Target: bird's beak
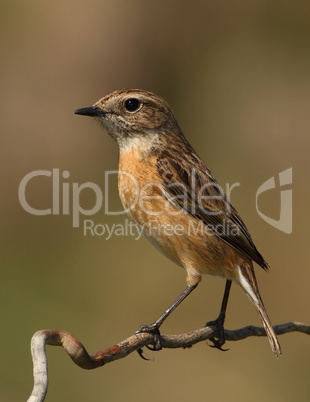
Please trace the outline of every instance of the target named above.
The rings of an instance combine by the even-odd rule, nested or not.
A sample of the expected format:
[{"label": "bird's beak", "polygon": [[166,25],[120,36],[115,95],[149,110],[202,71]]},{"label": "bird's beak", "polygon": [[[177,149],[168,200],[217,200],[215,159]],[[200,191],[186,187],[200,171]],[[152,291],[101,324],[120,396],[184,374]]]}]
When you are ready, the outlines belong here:
[{"label": "bird's beak", "polygon": [[102,110],[95,106],[90,106],[92,107],[88,107],[75,110],[74,113],[75,114],[83,115],[88,116],[93,116],[91,117],[97,116],[101,116],[101,117],[105,116],[106,113]]}]

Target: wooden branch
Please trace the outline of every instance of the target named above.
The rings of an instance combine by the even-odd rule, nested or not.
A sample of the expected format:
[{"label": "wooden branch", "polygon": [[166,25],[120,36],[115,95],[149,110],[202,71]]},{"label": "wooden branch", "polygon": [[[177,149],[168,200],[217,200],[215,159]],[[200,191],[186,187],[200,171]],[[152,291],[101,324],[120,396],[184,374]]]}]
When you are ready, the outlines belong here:
[{"label": "wooden branch", "polygon": [[[33,336],[31,342],[31,350],[33,362],[34,388],[27,402],[40,402],[44,401],[47,391],[48,383],[48,375],[46,349],[46,345],[59,346],[63,347],[75,364],[84,369],[94,369],[116,360],[123,358],[136,350],[142,355],[142,347],[153,344],[154,339],[152,335],[147,333],[134,334],[125,340],[113,346],[103,350],[93,355],[89,355],[84,346],[72,335],[66,331],[48,330],[39,330]],[[162,348],[186,348],[216,336],[216,328],[209,326],[191,332],[178,335],[160,335]],[[251,336],[266,336],[265,331],[262,327],[249,326],[236,330],[225,330],[225,337],[227,341],[235,341],[244,339]],[[310,325],[297,322],[291,322],[274,326],[275,333],[278,335],[296,331],[310,335]]]}]

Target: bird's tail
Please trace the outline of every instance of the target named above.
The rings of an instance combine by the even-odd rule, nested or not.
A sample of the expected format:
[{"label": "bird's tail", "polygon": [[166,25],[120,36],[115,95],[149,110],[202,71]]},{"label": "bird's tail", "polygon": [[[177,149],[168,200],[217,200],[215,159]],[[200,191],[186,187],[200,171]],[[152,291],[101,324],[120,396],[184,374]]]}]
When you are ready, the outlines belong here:
[{"label": "bird's tail", "polygon": [[243,263],[238,266],[238,272],[237,281],[246,293],[252,302],[261,320],[263,325],[271,347],[274,354],[278,357],[282,354],[281,347],[274,331],[260,295],[258,288],[256,279],[253,267],[251,263],[250,264],[243,261]]}]

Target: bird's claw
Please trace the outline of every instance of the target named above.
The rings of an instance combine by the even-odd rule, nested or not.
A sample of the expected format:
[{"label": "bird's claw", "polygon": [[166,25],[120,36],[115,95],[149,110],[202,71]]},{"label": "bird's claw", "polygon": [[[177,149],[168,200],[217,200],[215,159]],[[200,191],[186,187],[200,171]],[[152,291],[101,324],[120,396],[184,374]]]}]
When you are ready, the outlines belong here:
[{"label": "bird's claw", "polygon": [[222,347],[225,342],[225,338],[224,340],[217,339],[213,337],[208,339],[212,342],[214,343],[212,345],[208,345],[212,348],[215,348],[221,351],[228,351],[229,349],[230,348],[224,349]]},{"label": "bird's claw", "polygon": [[211,327],[215,327],[216,328],[217,336],[216,338],[214,337],[209,338],[213,345],[209,345],[210,347],[215,348],[222,351],[226,351],[230,349],[223,349],[222,347],[225,343],[226,341],[224,331],[224,325],[223,327],[225,317],[221,315],[214,321],[209,321],[205,326]]},{"label": "bird's claw", "polygon": [[151,359],[146,358],[143,354],[143,349],[141,348],[139,348],[136,350],[139,356],[144,360],[148,361]]},{"label": "bird's claw", "polygon": [[158,326],[154,325],[155,324],[151,324],[149,325],[145,325],[141,326],[139,330],[135,332],[136,334],[143,333],[148,333],[152,335],[153,335],[153,347],[147,346],[149,345],[146,346],[149,350],[154,351],[158,351],[162,349],[160,333]]}]

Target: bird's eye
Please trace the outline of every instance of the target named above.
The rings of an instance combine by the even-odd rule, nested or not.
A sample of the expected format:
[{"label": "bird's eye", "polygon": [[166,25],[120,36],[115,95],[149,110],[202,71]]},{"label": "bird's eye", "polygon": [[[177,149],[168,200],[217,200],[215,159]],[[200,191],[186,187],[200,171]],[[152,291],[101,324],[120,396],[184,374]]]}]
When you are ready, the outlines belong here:
[{"label": "bird's eye", "polygon": [[131,98],[131,99],[126,100],[125,105],[126,110],[130,112],[134,112],[137,111],[140,106],[140,102],[139,100],[135,98]]}]

